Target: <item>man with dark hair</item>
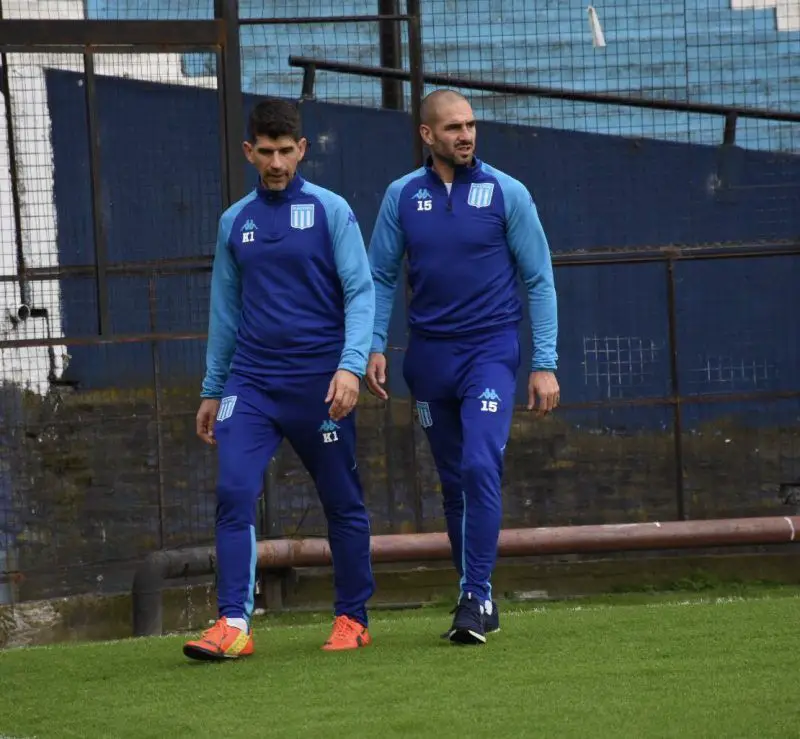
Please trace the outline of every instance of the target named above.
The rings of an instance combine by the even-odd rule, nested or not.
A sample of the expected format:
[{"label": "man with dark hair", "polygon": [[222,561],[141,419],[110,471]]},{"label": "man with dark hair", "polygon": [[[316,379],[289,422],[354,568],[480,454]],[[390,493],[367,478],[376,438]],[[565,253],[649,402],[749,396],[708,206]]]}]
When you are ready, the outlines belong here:
[{"label": "man with dark hair", "polygon": [[243,143],[244,153],[261,178],[256,189],[226,210],[221,217],[212,275],[207,365],[196,423],[199,437],[217,448],[219,460],[216,521],[217,583],[219,620],[198,639],[184,644],[186,656],[203,660],[230,659],[254,653],[251,629],[256,565],[255,513],[265,468],[284,437],[289,441],[313,479],[327,519],[334,570],[335,618],[333,630],[323,650],[349,649],[369,645],[366,604],[375,589],[370,560],[370,528],[356,462],[355,406],[366,365],[374,318],[374,292],[364,242],[355,217],[344,198],[304,180],[296,171],[308,145],[300,130],[300,116],[294,104],[271,98],[256,105],[249,118],[249,140]]},{"label": "man with dark hair", "polygon": [[499,618],[490,587],[501,523],[501,483],[504,451],[510,430],[520,356],[518,329],[522,314],[515,278],[520,274],[527,290],[532,324],[533,354],[528,386],[528,409],[545,415],[559,403],[559,387],[556,379],[557,307],[549,247],[530,194],[521,182],[475,158],[476,120],[465,96],[451,90],[437,90],[423,100],[420,134],[431,153],[426,165],[388,185],[372,236],[369,253],[376,294],[376,319],[366,381],[372,393],[387,399],[385,349],[391,312],[403,254],[407,253],[412,296],[409,308],[410,334],[404,364],[404,377],[417,402],[418,419],[427,436],[442,485],[444,510],[453,559],[460,576],[460,593],[452,626],[444,636],[459,644],[484,644],[487,632],[499,630]]}]

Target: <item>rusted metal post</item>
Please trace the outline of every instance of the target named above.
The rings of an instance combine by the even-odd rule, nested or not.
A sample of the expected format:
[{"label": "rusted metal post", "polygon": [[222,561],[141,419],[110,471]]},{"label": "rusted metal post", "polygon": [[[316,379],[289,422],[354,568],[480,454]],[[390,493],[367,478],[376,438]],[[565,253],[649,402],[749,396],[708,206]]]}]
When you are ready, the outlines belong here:
[{"label": "rusted metal post", "polygon": [[[8,152],[10,183],[13,222],[20,296],[20,306],[31,306],[30,289],[26,277],[26,257],[23,245],[20,189],[17,163],[16,140],[13,118],[13,104],[9,80],[8,55],[4,52],[0,52],[0,91],[5,101],[5,121]],[[2,19],[2,6],[0,2],[0,19]]]},{"label": "rusted metal post", "polygon": [[[379,25],[380,63],[382,67],[401,68],[402,64],[402,56],[400,30],[400,24],[393,20],[381,20]],[[384,78],[381,82],[382,92],[382,107],[388,109],[403,110],[403,89],[401,81]],[[380,16],[392,16],[398,14],[398,0],[378,0],[378,11]]]},{"label": "rusted metal post", "polygon": [[[158,486],[159,549],[163,549],[165,545],[165,485],[163,464],[164,460],[163,402],[160,360],[160,354],[158,346],[158,340],[154,338],[151,343],[156,424],[156,433],[157,449],[156,462]],[[149,326],[152,333],[157,335],[157,304],[156,281],[155,275],[151,275],[148,281]]]},{"label": "rusted metal post", "polygon": [[683,436],[682,400],[680,390],[677,319],[676,301],[675,264],[674,259],[668,259],[666,272],[667,282],[668,331],[670,346],[670,366],[673,420],[674,455],[676,476],[675,483],[676,505],[676,517],[683,521],[686,517],[685,502]]},{"label": "rusted metal post", "polygon": [[87,117],[89,161],[90,169],[90,187],[92,202],[92,211],[95,263],[95,271],[98,319],[98,334],[105,336],[111,333],[109,310],[107,275],[107,243],[103,205],[102,183],[100,157],[101,148],[96,95],[96,82],[93,52],[87,50],[83,53],[85,76],[85,101]]},{"label": "rusted metal post", "polygon": [[224,24],[223,43],[217,55],[217,77],[220,112],[220,126],[222,157],[223,206],[226,207],[245,195],[245,166],[240,144],[244,135],[244,104],[242,90],[238,6],[237,0],[215,0],[215,18]]},{"label": "rusted metal post", "polygon": [[424,93],[424,72],[422,42],[421,13],[419,0],[408,0],[407,7],[409,17],[408,28],[408,42],[410,67],[411,109],[411,114],[413,129],[413,147],[415,167],[421,166],[424,158],[422,141],[419,135],[419,126],[421,122],[421,103]]}]

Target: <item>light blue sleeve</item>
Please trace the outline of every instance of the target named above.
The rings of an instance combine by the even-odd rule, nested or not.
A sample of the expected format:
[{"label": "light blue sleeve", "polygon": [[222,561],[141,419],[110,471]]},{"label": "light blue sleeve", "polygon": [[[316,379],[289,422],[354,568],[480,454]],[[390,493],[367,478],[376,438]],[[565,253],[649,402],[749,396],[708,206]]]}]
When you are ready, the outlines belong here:
[{"label": "light blue sleeve", "polygon": [[322,200],[326,211],[336,267],[344,291],[345,329],[345,342],[338,368],[349,371],[361,378],[365,375],[375,311],[375,289],[371,278],[365,244],[356,218],[346,201],[328,190],[314,193]]},{"label": "light blue sleeve", "polygon": [[558,361],[557,348],[558,325],[557,304],[550,249],[533,200],[526,187],[516,180],[508,178],[501,182],[505,204],[507,241],[527,290],[532,331],[532,370],[556,370]]},{"label": "light blue sleeve", "polygon": [[387,188],[372,234],[369,250],[369,259],[372,276],[375,286],[375,318],[372,339],[371,352],[385,353],[388,338],[388,331],[400,270],[405,249],[405,244],[398,214],[398,201],[403,185],[403,181],[397,181]]},{"label": "light blue sleeve", "polygon": [[206,398],[221,398],[227,380],[234,351],[242,305],[240,272],[228,243],[236,212],[227,211],[220,219],[216,249],[212,270],[209,323],[206,358],[206,372],[202,385],[201,397]]}]

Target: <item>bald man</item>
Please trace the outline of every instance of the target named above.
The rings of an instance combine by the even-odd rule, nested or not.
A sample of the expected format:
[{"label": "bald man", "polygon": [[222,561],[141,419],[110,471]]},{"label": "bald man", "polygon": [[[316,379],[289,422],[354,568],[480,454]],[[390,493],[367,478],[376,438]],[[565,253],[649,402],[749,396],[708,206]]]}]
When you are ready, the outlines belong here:
[{"label": "bald man", "polygon": [[403,368],[404,377],[417,403],[418,419],[427,436],[441,482],[444,508],[454,564],[460,576],[460,592],[451,627],[443,636],[458,644],[485,644],[486,634],[499,629],[499,614],[490,590],[501,523],[501,483],[504,453],[510,429],[520,357],[518,329],[523,314],[515,283],[519,273],[527,290],[532,323],[533,349],[528,387],[528,409],[546,415],[559,404],[559,388],[556,378],[557,308],[549,247],[531,196],[523,184],[475,157],[476,121],[468,100],[453,90],[437,90],[423,100],[420,134],[430,153],[425,166],[391,183],[385,193],[368,252],[376,293],[376,316],[366,378],[370,391],[386,400],[386,347],[389,323],[403,255],[408,256],[411,297],[408,316],[410,335]]}]

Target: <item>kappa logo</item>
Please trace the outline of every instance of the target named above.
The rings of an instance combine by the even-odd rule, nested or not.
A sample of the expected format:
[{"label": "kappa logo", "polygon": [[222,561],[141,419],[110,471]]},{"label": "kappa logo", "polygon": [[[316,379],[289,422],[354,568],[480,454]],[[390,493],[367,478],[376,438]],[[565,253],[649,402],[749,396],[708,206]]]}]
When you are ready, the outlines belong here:
[{"label": "kappa logo", "polygon": [[348,215],[347,224],[349,225],[357,223],[357,219],[352,211],[349,211]]},{"label": "kappa logo", "polygon": [[492,201],[494,187],[494,183],[472,183],[468,194],[467,205],[477,208],[484,208],[489,206]]},{"label": "kappa logo", "polygon": [[242,233],[242,243],[254,243],[254,231],[258,229],[254,221],[250,217],[244,224],[241,229]]},{"label": "kappa logo", "polygon": [[417,211],[432,211],[432,196],[426,188],[421,188],[410,198],[417,200]]},{"label": "kappa logo", "polygon": [[325,443],[333,443],[338,441],[338,436],[337,431],[339,430],[339,426],[332,420],[324,420],[318,430],[322,435],[323,441]]},{"label": "kappa logo", "polygon": [[228,396],[221,399],[216,420],[221,423],[232,416],[237,399],[237,396]]},{"label": "kappa logo", "polygon": [[500,403],[501,399],[494,389],[486,388],[478,398],[481,402],[481,411],[486,412],[497,412],[499,403]]},{"label": "kappa logo", "polygon": [[479,399],[489,400],[500,401],[500,397],[494,389],[486,388],[483,392],[479,397]]},{"label": "kappa logo", "polygon": [[291,205],[290,214],[290,224],[293,229],[304,230],[314,227],[315,217],[315,207],[312,202],[311,204],[295,204]]}]

